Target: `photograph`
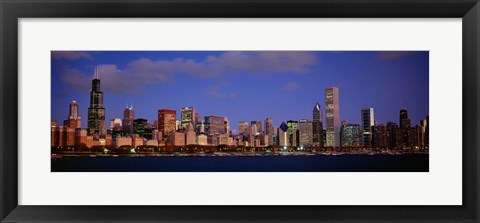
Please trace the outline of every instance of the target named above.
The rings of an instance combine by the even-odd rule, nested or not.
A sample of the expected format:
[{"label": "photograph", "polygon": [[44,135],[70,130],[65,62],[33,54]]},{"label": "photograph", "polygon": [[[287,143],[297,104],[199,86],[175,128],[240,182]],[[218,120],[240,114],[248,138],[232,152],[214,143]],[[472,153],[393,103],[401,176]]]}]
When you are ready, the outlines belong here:
[{"label": "photograph", "polygon": [[429,51],[226,51],[51,51],[51,172],[429,172]]}]

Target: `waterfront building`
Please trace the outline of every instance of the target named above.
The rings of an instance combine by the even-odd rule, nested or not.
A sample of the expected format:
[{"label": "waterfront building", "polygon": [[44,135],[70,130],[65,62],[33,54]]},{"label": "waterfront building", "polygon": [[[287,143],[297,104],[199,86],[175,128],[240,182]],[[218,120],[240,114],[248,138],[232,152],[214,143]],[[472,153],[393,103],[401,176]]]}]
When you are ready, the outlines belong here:
[{"label": "waterfront building", "polygon": [[87,130],[85,129],[76,129],[75,138],[75,146],[77,147],[81,147],[86,146],[87,142]]},{"label": "waterfront building", "polygon": [[325,111],[326,117],[326,142],[325,146],[332,147],[336,147],[340,146],[340,123],[339,100],[339,91],[337,87],[330,87],[325,89],[325,93],[326,113]]},{"label": "waterfront building", "polygon": [[197,144],[200,145],[208,145],[207,138],[208,137],[204,134],[201,134],[197,136]]},{"label": "waterfront building", "polygon": [[88,127],[90,134],[94,134],[96,135],[103,136],[107,133],[106,129],[105,116],[105,109],[103,105],[103,93],[100,88],[101,80],[100,82],[98,67],[96,67],[94,73],[94,77],[92,81],[92,89],[90,93],[90,106],[88,109]]},{"label": "waterfront building", "polygon": [[115,138],[115,145],[116,147],[127,146],[132,146],[132,137],[128,136],[123,136],[125,137],[119,137]]},{"label": "waterfront building", "polygon": [[262,134],[262,122],[260,121],[251,121],[251,127],[249,127],[253,130],[251,130],[253,135],[257,135]]},{"label": "waterfront building", "polygon": [[195,116],[199,114],[196,114],[196,112],[195,107],[183,107],[185,108],[181,108],[181,112],[180,129],[185,130],[187,129],[190,124],[190,122],[195,123]]},{"label": "waterfront building", "polygon": [[57,146],[59,144],[55,141],[59,140],[56,138],[56,134],[57,122],[56,120],[52,120],[51,123],[51,147]]},{"label": "waterfront building", "polygon": [[323,120],[322,112],[320,104],[317,102],[313,109],[313,113],[312,130],[312,144],[318,146],[323,146],[322,141]]},{"label": "waterfront building", "polygon": [[313,143],[313,122],[306,119],[301,119],[299,122],[299,146],[312,145]]},{"label": "waterfront building", "polygon": [[387,126],[383,124],[381,124],[377,126],[378,131],[377,136],[378,134],[378,140],[376,146],[379,147],[387,147],[388,145],[388,135]]},{"label": "waterfront building", "polygon": [[248,135],[249,127],[249,126],[248,122],[244,121],[240,121],[242,122],[239,122],[238,127],[239,130],[238,135]]},{"label": "waterfront building", "polygon": [[341,146],[344,147],[358,147],[362,145],[363,135],[362,137],[362,132],[361,128],[359,124],[343,124],[341,130]]},{"label": "waterfront building", "polygon": [[148,121],[147,119],[143,119],[139,118],[134,120],[134,134],[137,134],[142,137],[148,139],[152,139],[152,130],[150,125],[149,127]]},{"label": "waterfront building", "polygon": [[196,134],[193,126],[194,126],[193,122],[191,121],[187,128],[186,133],[186,140],[185,144],[188,145],[196,144]]},{"label": "waterfront building", "polygon": [[122,127],[122,119],[118,118],[113,118],[115,119],[110,119],[110,130],[112,131],[116,130],[116,131],[124,129]]},{"label": "waterfront building", "polygon": [[372,145],[373,133],[373,129],[375,121],[374,120],[374,112],[373,108],[365,108],[361,110],[361,117],[363,136],[363,146],[367,147],[371,147]]},{"label": "waterfront building", "polygon": [[288,134],[289,138],[290,146],[294,146],[294,147],[298,146],[299,142],[298,131],[299,130],[298,126],[298,122],[293,120],[288,120],[290,121],[287,121],[288,130]]},{"label": "waterfront building", "polygon": [[65,146],[71,146],[71,147],[75,146],[75,128],[71,128],[66,126],[64,126],[64,132]]},{"label": "waterfront building", "polygon": [[184,146],[185,144],[185,133],[181,132],[172,132],[168,134],[167,139],[167,144],[169,145],[180,146]]},{"label": "waterfront building", "polygon": [[134,128],[135,112],[132,105],[129,107],[127,106],[124,110],[123,129],[129,134],[134,134]]},{"label": "waterfront building", "polygon": [[273,136],[273,123],[272,118],[266,118],[264,122],[265,124],[265,135],[271,136],[272,134]]},{"label": "waterfront building", "polygon": [[408,117],[408,113],[406,109],[402,109],[401,108],[399,117],[400,123],[400,128],[399,130],[401,135],[399,145],[397,146],[402,147],[411,147],[412,145],[412,140],[413,137],[411,133],[411,122],[409,118]]},{"label": "waterfront building", "polygon": [[[176,110],[162,109],[158,111],[158,129],[162,136],[166,138],[168,134],[169,134],[176,131]],[[159,140],[163,140],[163,138],[159,138]]]},{"label": "waterfront building", "polygon": [[289,146],[289,139],[288,128],[289,128],[285,122],[282,122],[278,130],[279,144],[281,146]]},{"label": "waterfront building", "polygon": [[81,128],[81,118],[78,114],[78,104],[74,99],[69,105],[69,112],[68,119],[64,121],[64,126],[75,129],[77,128]]},{"label": "waterfront building", "polygon": [[91,148],[96,145],[95,144],[94,136],[90,135],[87,135],[86,140],[86,146],[87,148]]},{"label": "waterfront building", "polygon": [[137,148],[137,147],[145,145],[144,144],[144,139],[141,137],[137,136],[133,136],[132,139],[132,141],[133,147]]},{"label": "waterfront building", "polygon": [[106,135],[105,138],[105,146],[112,146],[113,144],[113,142],[112,135]]},{"label": "waterfront building", "polygon": [[388,145],[387,143],[388,148],[393,149],[397,148],[398,142],[398,126],[395,122],[387,122],[387,135]]},{"label": "waterfront building", "polygon": [[145,143],[146,146],[150,146],[157,147],[158,145],[158,140],[152,139],[151,140],[147,140]]},{"label": "waterfront building", "polygon": [[205,122],[204,123],[205,133],[206,135],[210,135],[223,134],[228,133],[227,130],[230,127],[227,127],[228,122],[225,117],[219,116],[209,115],[211,116],[205,116],[204,118]]}]

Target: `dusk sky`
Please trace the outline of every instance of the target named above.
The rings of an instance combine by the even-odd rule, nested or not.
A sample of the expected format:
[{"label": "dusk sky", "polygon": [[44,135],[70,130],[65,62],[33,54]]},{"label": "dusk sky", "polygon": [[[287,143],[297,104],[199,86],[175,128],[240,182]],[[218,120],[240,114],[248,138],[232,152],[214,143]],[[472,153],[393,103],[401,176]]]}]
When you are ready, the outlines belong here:
[{"label": "dusk sky", "polygon": [[123,118],[123,111],[126,105],[134,104],[135,118],[146,118],[151,123],[156,120],[158,109],[177,109],[177,118],[180,119],[180,107],[194,106],[200,116],[216,115],[228,117],[232,129],[237,129],[239,121],[263,120],[271,116],[274,126],[279,126],[282,121],[305,119],[312,120],[313,106],[319,101],[322,109],[325,128],[325,88],[335,86],[339,88],[340,108],[340,120],[347,120],[351,123],[360,124],[360,109],[373,106],[375,118],[378,124],[394,121],[398,124],[400,108],[407,108],[413,126],[429,114],[429,51],[408,52],[404,51],[379,52],[357,51],[184,51],[104,51],[94,52],[66,51],[52,51],[52,119],[62,123],[68,116],[68,104],[75,99],[78,103],[83,128],[87,127],[87,112],[94,69],[98,64],[106,112],[107,129],[111,118]]}]

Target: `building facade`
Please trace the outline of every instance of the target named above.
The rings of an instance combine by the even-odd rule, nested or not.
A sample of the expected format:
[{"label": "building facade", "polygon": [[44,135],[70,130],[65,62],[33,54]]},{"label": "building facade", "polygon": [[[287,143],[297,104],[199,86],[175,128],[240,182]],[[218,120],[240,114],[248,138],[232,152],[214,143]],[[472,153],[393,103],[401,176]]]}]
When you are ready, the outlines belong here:
[{"label": "building facade", "polygon": [[101,83],[99,78],[99,74],[98,67],[95,67],[94,77],[92,81],[92,89],[90,93],[90,106],[88,109],[88,125],[89,133],[94,135],[105,136],[107,132],[106,131],[105,113],[105,109],[103,105],[103,93],[100,88]]},{"label": "building facade", "polygon": [[326,135],[325,146],[331,147],[333,146],[337,147],[340,146],[340,123],[339,100],[339,89],[336,87],[330,87],[325,89],[325,93],[326,113],[325,111],[326,119]]}]

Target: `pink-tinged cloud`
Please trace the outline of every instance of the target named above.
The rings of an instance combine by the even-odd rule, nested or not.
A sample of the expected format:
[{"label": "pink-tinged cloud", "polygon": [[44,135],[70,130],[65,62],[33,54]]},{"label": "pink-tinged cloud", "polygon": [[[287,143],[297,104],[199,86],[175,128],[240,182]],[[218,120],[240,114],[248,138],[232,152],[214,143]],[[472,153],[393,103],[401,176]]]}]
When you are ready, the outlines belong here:
[{"label": "pink-tinged cloud", "polygon": [[53,59],[65,59],[69,60],[86,59],[91,60],[93,59],[92,55],[86,52],[80,51],[51,51],[51,55]]},{"label": "pink-tinged cloud", "polygon": [[196,61],[191,59],[177,58],[173,60],[160,60],[156,61],[146,58],[141,58],[131,62],[128,66],[133,69],[152,72],[158,72],[173,75],[177,73],[182,73],[194,76],[203,77],[215,77],[224,74],[232,74],[240,72],[245,72],[249,74],[260,74],[283,73],[291,72],[298,74],[308,73],[312,67],[316,65],[318,61],[317,55],[313,52],[283,51],[229,51],[216,56],[210,56],[202,61]]},{"label": "pink-tinged cloud", "polygon": [[285,91],[293,91],[297,90],[301,88],[301,85],[299,83],[293,82],[289,82],[291,83],[286,83],[288,84],[284,85],[282,89]]},{"label": "pink-tinged cloud", "polygon": [[[99,65],[99,76],[102,81],[101,86],[102,90],[113,94],[132,93],[138,93],[143,91],[144,84],[151,83],[163,83],[170,80],[169,76],[151,70],[137,69],[133,67],[128,67],[123,70],[119,69],[116,65],[108,64],[108,65]],[[65,71],[61,78],[64,83],[71,89],[82,92],[90,92],[91,81],[93,77],[93,67],[91,74],[85,73],[75,69],[69,69]]]},{"label": "pink-tinged cloud", "polygon": [[376,57],[377,59],[384,60],[396,60],[401,59],[405,57],[412,56],[416,54],[417,54],[417,52],[411,51],[380,51],[382,52],[377,52]]}]

